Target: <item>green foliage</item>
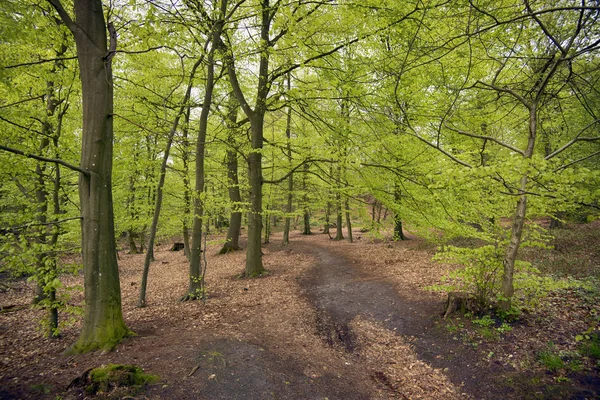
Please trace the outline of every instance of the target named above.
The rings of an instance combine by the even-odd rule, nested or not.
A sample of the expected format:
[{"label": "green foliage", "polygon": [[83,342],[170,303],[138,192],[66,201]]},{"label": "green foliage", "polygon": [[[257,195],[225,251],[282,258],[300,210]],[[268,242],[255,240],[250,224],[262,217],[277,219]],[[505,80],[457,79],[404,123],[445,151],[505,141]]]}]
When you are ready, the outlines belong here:
[{"label": "green foliage", "polygon": [[472,320],[473,323],[482,327],[486,327],[488,328],[494,325],[495,325],[495,321],[488,315],[484,315],[483,317],[476,319]]},{"label": "green foliage", "polygon": [[[438,261],[459,266],[442,278],[444,284],[429,286],[431,290],[449,292],[462,291],[474,294],[480,310],[485,310],[494,305],[501,299],[501,285],[504,253],[502,246],[487,245],[475,248],[464,248],[453,246],[447,246],[433,258]],[[551,291],[577,286],[583,284],[578,281],[567,279],[555,279],[548,276],[544,276],[528,262],[522,261],[517,261],[515,267],[514,281],[515,295],[513,299],[513,308],[501,316],[510,320],[522,309],[533,309]]]},{"label": "green foliage", "polygon": [[582,335],[576,336],[576,340],[579,342],[578,347],[578,352],[583,356],[592,358],[596,360],[600,360],[600,335],[596,333],[590,334],[592,333],[587,332]]}]

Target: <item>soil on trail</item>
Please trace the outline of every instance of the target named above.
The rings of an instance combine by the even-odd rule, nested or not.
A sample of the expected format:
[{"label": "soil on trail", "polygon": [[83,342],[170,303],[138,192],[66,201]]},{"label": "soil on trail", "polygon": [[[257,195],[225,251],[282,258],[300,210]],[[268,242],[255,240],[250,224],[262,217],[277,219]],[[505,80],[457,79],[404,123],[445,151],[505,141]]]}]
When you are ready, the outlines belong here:
[{"label": "soil on trail", "polygon": [[[69,357],[61,353],[76,339],[80,322],[64,330],[60,339],[46,339],[38,329],[42,311],[30,308],[0,315],[0,398],[84,398],[83,388],[66,389],[71,381],[88,369],[109,363],[136,364],[149,373],[159,375],[161,381],[146,388],[133,397],[143,399],[414,399],[597,398],[599,391],[590,390],[597,382],[597,377],[588,375],[587,392],[570,391],[552,394],[541,384],[533,388],[516,384],[513,359],[487,356],[493,352],[483,343],[477,347],[449,331],[441,318],[444,296],[424,290],[425,286],[437,283],[447,267],[430,262],[431,254],[421,248],[423,241],[415,239],[406,242],[376,243],[362,239],[357,231],[358,243],[335,242],[322,235],[291,235],[291,245],[282,246],[280,236],[271,237],[272,243],[263,247],[263,262],[270,274],[258,279],[237,279],[245,264],[243,251],[218,256],[219,242],[208,247],[207,302],[178,302],[179,297],[186,291],[188,266],[183,252],[169,252],[170,244],[166,243],[155,251],[156,262],[151,267],[146,308],[135,308],[144,255],[119,254],[124,316],[128,325],[138,335],[125,341],[109,354],[98,353]],[[27,304],[33,294],[34,286],[21,281],[10,290],[0,294],[0,304]],[[81,277],[65,277],[65,286],[81,285]],[[81,304],[83,296],[78,292],[69,303]]]},{"label": "soil on trail", "polygon": [[[412,293],[412,299],[401,295],[395,286],[383,278],[366,271],[343,255],[340,250],[315,244],[311,246],[301,245],[302,251],[315,253],[318,261],[303,281],[307,296],[317,309],[318,328],[329,344],[341,343],[347,352],[352,353],[356,346],[356,336],[351,327],[351,322],[357,318],[373,320],[395,335],[406,337],[421,359],[436,368],[442,369],[456,387],[460,387],[462,392],[479,399],[504,399],[511,396],[504,387],[499,387],[495,377],[500,373],[502,368],[489,369],[491,365],[485,365],[485,369],[481,368],[479,353],[441,333],[436,324],[443,309],[443,302],[438,297],[424,293]],[[381,371],[378,379],[388,381]]]}]

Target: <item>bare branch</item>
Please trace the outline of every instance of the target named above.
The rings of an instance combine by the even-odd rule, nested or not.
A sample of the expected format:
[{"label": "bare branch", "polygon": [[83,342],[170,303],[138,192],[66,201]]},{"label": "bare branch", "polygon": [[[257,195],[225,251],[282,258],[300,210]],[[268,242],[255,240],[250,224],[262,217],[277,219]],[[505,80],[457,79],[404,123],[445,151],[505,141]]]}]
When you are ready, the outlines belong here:
[{"label": "bare branch", "polygon": [[325,159],[306,159],[298,165],[293,168],[286,174],[282,177],[278,179],[274,180],[264,180],[263,178],[263,183],[271,184],[275,184],[283,182],[285,180],[291,175],[298,169],[306,164],[314,162],[323,162],[334,163],[337,161]]},{"label": "bare branch", "polygon": [[18,226],[7,228],[8,229],[12,231],[25,229],[31,227],[37,226],[41,226],[56,225],[65,222],[73,220],[80,220],[83,218],[80,216],[78,217],[74,217],[66,218],[61,220],[57,220],[44,223],[27,224],[25,225]]},{"label": "bare branch", "polygon": [[595,152],[585,157],[578,159],[560,167],[554,170],[553,172],[558,172],[571,166],[575,164],[586,160],[598,155],[600,155],[600,151]]},{"label": "bare branch", "polygon": [[520,95],[514,90],[509,88],[496,86],[496,85],[486,83],[479,80],[474,84],[475,88],[479,83],[485,89],[496,91],[498,92],[510,94],[512,96],[520,102],[529,110],[532,108],[531,104],[524,97]]},{"label": "bare branch", "polygon": [[554,157],[564,151],[570,147],[574,144],[580,141],[588,141],[588,142],[600,140],[600,137],[580,137],[580,135],[591,127],[600,122],[600,119],[597,119],[583,128],[576,136],[576,137],[555,151],[545,157],[546,161]]},{"label": "bare branch", "polygon": [[491,141],[511,150],[524,156],[526,155],[524,151],[513,146],[500,140],[493,137],[481,135],[474,134],[454,128],[446,124],[444,126],[448,129],[459,134],[475,138]]},{"label": "bare branch", "polygon": [[26,157],[35,159],[39,161],[48,162],[59,164],[64,166],[70,169],[78,172],[82,174],[87,177],[90,177],[90,172],[85,170],[81,168],[70,164],[62,160],[49,158],[27,153],[23,151],[0,145],[0,149],[11,153],[21,155]]},{"label": "bare branch", "polygon": [[38,61],[16,64],[3,67],[5,69],[11,69],[20,67],[27,66],[37,65],[49,62],[53,62],[71,60],[78,58],[75,56],[71,56],[73,57],[66,57],[50,59],[43,59]]},{"label": "bare branch", "polygon": [[414,136],[421,141],[431,147],[438,150],[453,161],[468,168],[473,168],[473,166],[468,163],[461,160],[457,158],[445,150],[440,147],[439,144],[434,144],[425,139],[413,131],[413,136]]}]

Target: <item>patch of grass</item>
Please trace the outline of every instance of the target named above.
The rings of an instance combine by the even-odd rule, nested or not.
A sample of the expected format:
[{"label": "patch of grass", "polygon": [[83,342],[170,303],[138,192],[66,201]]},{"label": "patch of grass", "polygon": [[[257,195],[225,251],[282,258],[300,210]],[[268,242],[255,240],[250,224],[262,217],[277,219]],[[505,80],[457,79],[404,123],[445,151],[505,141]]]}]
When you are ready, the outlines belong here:
[{"label": "patch of grass", "polygon": [[558,353],[554,350],[554,345],[551,341],[546,349],[538,354],[538,358],[541,364],[547,369],[552,372],[564,369],[567,365],[565,363]]},{"label": "patch of grass", "polygon": [[52,386],[50,386],[43,384],[35,384],[30,386],[31,389],[34,393],[46,395],[50,393],[52,389]]}]

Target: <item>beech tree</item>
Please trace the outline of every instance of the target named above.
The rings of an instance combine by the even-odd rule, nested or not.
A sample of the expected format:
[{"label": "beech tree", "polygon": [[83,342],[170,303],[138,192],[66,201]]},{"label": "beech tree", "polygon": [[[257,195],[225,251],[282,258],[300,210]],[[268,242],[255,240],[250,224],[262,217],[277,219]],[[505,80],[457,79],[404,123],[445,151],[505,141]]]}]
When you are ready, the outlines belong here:
[{"label": "beech tree", "polygon": [[[74,20],[59,0],[48,0],[75,38],[82,87],[83,107],[83,124],[82,147],[80,166],[79,191],[82,220],[82,251],[85,287],[84,323],[78,339],[70,349],[74,352],[84,352],[97,349],[110,350],[125,337],[131,334],[122,317],[120,285],[115,243],[111,176],[112,172],[113,138],[113,91],[111,63],[116,51],[117,37],[114,26],[110,23],[106,25],[103,7],[100,0],[76,0],[74,6]],[[110,45],[106,39],[110,35]]]}]

